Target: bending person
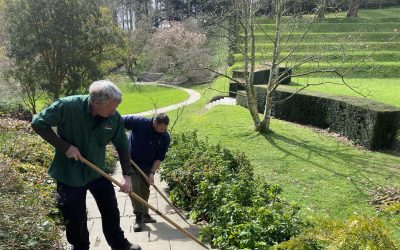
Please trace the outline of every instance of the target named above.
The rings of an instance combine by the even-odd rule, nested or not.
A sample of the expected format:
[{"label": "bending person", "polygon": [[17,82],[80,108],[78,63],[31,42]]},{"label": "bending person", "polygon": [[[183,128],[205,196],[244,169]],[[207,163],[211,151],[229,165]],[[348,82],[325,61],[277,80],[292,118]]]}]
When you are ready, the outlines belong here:
[{"label": "bending person", "polygon": [[[34,131],[45,140],[55,147],[55,156],[48,172],[57,182],[58,206],[62,213],[66,224],[66,233],[68,242],[73,245],[73,249],[88,250],[90,245],[86,211],[86,195],[88,190],[92,193],[101,214],[103,230],[106,239],[111,248],[116,250],[141,249],[139,245],[132,245],[125,237],[120,225],[120,214],[118,209],[116,196],[112,183],[78,160],[83,156],[104,170],[106,166],[105,159],[106,145],[111,141],[116,147],[122,167],[123,177],[123,186],[120,191],[131,192],[131,180],[130,175],[134,172],[130,162],[128,142],[121,117],[116,109],[122,100],[120,91],[112,82],[103,80],[94,82],[89,86],[89,95],[79,95],[66,97],[58,100],[35,116],[31,124]],[[57,126],[57,135],[51,128]]]},{"label": "bending person", "polygon": [[[169,119],[167,115],[161,112],[152,118],[147,118],[139,116],[127,115],[129,116],[123,116],[124,127],[132,132],[129,138],[130,154],[132,159],[148,177],[151,183],[154,184],[154,177],[161,164],[164,159],[170,143],[170,136],[167,130],[169,123]],[[149,215],[148,208],[131,198],[135,216],[134,231],[138,232],[142,231],[143,223],[154,223],[157,221]],[[138,171],[134,170],[134,172],[131,176],[132,180],[132,190],[147,202],[150,194],[150,186]]]}]

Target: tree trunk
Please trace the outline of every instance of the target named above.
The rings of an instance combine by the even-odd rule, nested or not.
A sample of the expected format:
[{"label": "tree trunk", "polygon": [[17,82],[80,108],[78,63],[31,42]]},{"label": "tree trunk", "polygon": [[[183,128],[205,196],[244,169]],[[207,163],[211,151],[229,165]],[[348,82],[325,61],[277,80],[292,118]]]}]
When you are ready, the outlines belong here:
[{"label": "tree trunk", "polygon": [[[255,52],[254,29],[254,25],[253,21],[254,17],[253,9],[253,5],[252,1],[248,1],[248,5],[243,7],[245,23],[244,24],[244,52],[243,50],[244,60],[245,88],[247,99],[247,103],[249,111],[253,120],[254,126],[255,131],[259,131],[261,122],[260,121],[257,104],[257,100],[253,84],[254,73],[255,63]],[[250,57],[247,55],[250,49]],[[250,38],[250,44],[248,43]]]},{"label": "tree trunk", "polygon": [[277,62],[280,51],[281,27],[281,18],[283,7],[283,2],[279,0],[275,0],[275,33],[273,42],[274,46],[269,79],[267,87],[266,102],[264,108],[263,119],[261,123],[265,132],[270,132],[270,123],[273,103],[272,96],[274,90],[279,83],[278,79],[279,75],[279,65],[277,65]]},{"label": "tree trunk", "polygon": [[347,17],[354,18],[358,16],[358,12],[359,6],[361,0],[351,0],[349,8],[347,13]]},{"label": "tree trunk", "polygon": [[319,19],[324,19],[325,17],[326,4],[326,0],[320,0],[320,3],[317,10],[317,15]]}]

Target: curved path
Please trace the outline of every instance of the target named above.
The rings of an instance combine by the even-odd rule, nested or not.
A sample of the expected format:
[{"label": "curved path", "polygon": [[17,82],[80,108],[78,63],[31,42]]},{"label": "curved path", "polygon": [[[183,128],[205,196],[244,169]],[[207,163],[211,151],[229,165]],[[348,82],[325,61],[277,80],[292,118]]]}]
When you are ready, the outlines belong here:
[{"label": "curved path", "polygon": [[200,93],[191,89],[186,88],[178,86],[156,83],[139,82],[136,84],[147,85],[154,85],[167,87],[179,89],[184,91],[188,93],[189,94],[189,98],[182,102],[168,106],[161,108],[151,110],[139,113],[133,114],[135,115],[142,116],[151,115],[157,112],[166,112],[177,109],[184,106],[192,104],[196,102],[200,99],[201,95]]},{"label": "curved path", "polygon": [[[119,188],[114,185],[120,214],[121,227],[125,234],[125,236],[130,242],[138,244],[145,250],[197,250],[204,249],[196,243],[185,236],[180,232],[170,225],[163,219],[150,210],[150,214],[157,219],[157,223],[151,224],[146,224],[142,232],[133,232],[134,217],[133,210],[130,199],[126,194],[118,192]],[[102,228],[101,217],[95,201],[89,191],[86,199],[89,235],[91,244],[89,249],[103,250],[110,249],[103,235]],[[186,230],[190,232],[197,237],[199,229],[193,226],[191,227],[182,220],[169,206],[155,190],[151,187],[149,202],[155,208]],[[154,83],[140,83],[138,84],[154,85],[177,88],[185,91],[189,94],[189,98],[182,102],[155,110],[151,110],[133,115],[151,115],[156,112],[165,112],[180,108],[180,107],[191,104],[199,100],[201,95],[197,92],[193,90],[181,87]],[[160,190],[165,191],[167,188],[167,184],[160,181],[159,173],[155,175],[155,183]],[[116,180],[120,181],[122,176],[119,164],[113,176]],[[64,233],[64,241],[66,242],[65,231]]]}]

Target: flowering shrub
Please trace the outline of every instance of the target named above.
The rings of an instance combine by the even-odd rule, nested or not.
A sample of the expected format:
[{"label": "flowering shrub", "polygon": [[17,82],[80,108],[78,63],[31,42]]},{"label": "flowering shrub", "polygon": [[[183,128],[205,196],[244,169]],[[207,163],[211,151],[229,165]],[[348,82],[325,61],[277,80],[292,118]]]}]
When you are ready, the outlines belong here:
[{"label": "flowering shrub", "polygon": [[151,41],[151,53],[150,60],[153,71],[165,73],[174,77],[180,76],[185,78],[182,81],[196,82],[203,81],[210,76],[210,72],[204,69],[202,65],[208,65],[210,59],[209,50],[205,47],[206,39],[206,35],[200,32],[198,28],[194,27],[196,25],[191,25],[191,28],[180,22],[170,22],[170,28],[160,28],[155,31]]}]

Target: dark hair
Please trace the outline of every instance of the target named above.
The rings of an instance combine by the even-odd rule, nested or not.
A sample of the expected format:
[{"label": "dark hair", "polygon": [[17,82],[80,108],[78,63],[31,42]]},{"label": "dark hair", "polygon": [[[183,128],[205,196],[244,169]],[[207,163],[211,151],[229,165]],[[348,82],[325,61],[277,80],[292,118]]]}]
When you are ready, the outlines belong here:
[{"label": "dark hair", "polygon": [[158,113],[160,114],[156,114],[154,118],[156,123],[158,124],[162,124],[169,125],[169,117],[164,113]]}]

